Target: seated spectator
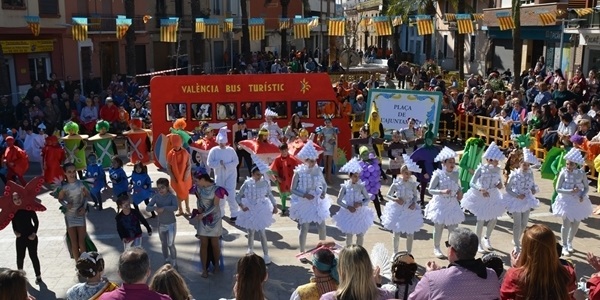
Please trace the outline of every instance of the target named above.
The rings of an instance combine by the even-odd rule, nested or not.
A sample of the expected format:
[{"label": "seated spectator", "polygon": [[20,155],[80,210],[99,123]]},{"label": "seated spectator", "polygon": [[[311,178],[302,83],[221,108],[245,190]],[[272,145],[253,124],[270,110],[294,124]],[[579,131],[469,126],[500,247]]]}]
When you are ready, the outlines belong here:
[{"label": "seated spectator", "polygon": [[123,105],[120,105],[118,110],[119,116],[118,114],[118,119],[116,123],[116,128],[112,128],[117,130],[114,132],[120,132],[125,130],[128,128],[130,119],[130,115],[129,114]]},{"label": "seated spectator", "polygon": [[98,111],[97,107],[93,105],[93,103],[92,99],[88,98],[86,100],[86,105],[81,111],[81,120],[86,130],[87,131],[85,132],[90,134],[94,132],[96,123],[98,118]]},{"label": "seated spectator", "polygon": [[77,272],[79,276],[86,279],[86,282],[76,284],[67,291],[67,300],[73,300],[97,298],[104,293],[112,291],[119,287],[117,285],[109,281],[102,276],[105,266],[104,260],[100,254],[96,252],[83,252],[76,263]]},{"label": "seated spectator", "polygon": [[314,276],[310,278],[310,283],[299,286],[293,293],[290,300],[306,300],[319,299],[324,294],[336,290],[338,287],[339,278],[337,268],[338,261],[333,252],[327,248],[322,248],[313,253],[312,264],[312,269]]},{"label": "seated spectator", "polygon": [[576,276],[573,267],[569,264],[562,263],[559,259],[560,255],[557,251],[555,234],[547,225],[535,224],[525,230],[522,240],[522,249],[520,253],[511,253],[511,267],[506,273],[501,288],[501,299],[548,299],[563,300],[574,299],[573,294],[576,288]]},{"label": "seated spectator", "polygon": [[[233,288],[233,292],[235,297],[228,300],[260,300],[265,299],[264,284],[268,278],[268,275],[265,262],[261,257],[253,253],[251,254],[247,254],[238,260],[237,267],[237,273],[235,276],[235,283]],[[227,300],[222,298],[219,300]]]},{"label": "seated spectator", "polygon": [[586,286],[589,290],[589,295],[588,299],[593,300],[600,300],[600,258],[589,251],[587,255],[587,260],[590,265],[597,272],[590,276],[591,278],[587,281]]},{"label": "seated spectator", "polygon": [[391,277],[392,283],[384,285],[380,288],[394,292],[394,299],[408,299],[409,294],[413,293],[419,280],[416,276],[418,266],[417,265],[412,254],[405,252],[398,252],[394,257],[391,268],[392,278]]},{"label": "seated spectator", "polygon": [[2,269],[0,272],[0,299],[7,300],[35,300],[35,298],[29,295],[27,291],[27,279],[24,272],[15,270],[6,269]]},{"label": "seated spectator", "polygon": [[106,104],[100,109],[99,113],[100,119],[107,121],[111,124],[111,127],[116,128],[117,123],[119,119],[119,109],[114,103],[112,98],[109,97],[105,100]]},{"label": "seated spectator", "polygon": [[586,120],[591,121],[592,117],[588,114],[590,110],[590,106],[587,104],[583,103],[578,105],[577,106],[577,115],[578,116],[574,117],[574,122],[578,124],[581,120]]},{"label": "seated spectator", "polygon": [[512,133],[517,135],[522,133],[521,131],[523,123],[525,122],[526,113],[526,109],[521,106],[521,101],[517,98],[513,98],[511,102],[512,104],[512,108],[513,108],[510,115],[511,123],[510,121]]},{"label": "seated spectator", "polygon": [[[539,104],[540,106],[545,104],[549,102],[552,98],[552,94],[548,91],[548,85],[544,82],[539,82],[538,87],[539,93],[535,96],[534,101],[535,102]],[[561,105],[559,106],[562,106],[562,102]]]},{"label": "seated spectator", "polygon": [[483,99],[479,97],[478,96],[475,100],[475,107],[471,112],[473,116],[479,116],[486,117],[487,115],[487,110],[483,105]]},{"label": "seated spectator", "polygon": [[171,299],[192,300],[192,296],[191,295],[188,287],[183,278],[170,264],[166,264],[159,268],[154,275],[151,280],[150,287],[151,290],[171,297]]},{"label": "seated spectator", "polygon": [[501,257],[495,253],[487,253],[489,254],[485,254],[482,258],[482,262],[486,265],[487,268],[494,270],[499,279],[501,284],[505,274],[504,265],[504,263]]},{"label": "seated spectator", "polygon": [[578,122],[578,129],[577,134],[584,137],[589,141],[590,141],[596,136],[597,132],[591,129],[591,123],[588,119],[583,119]]},{"label": "seated spectator", "polygon": [[414,300],[467,300],[471,299],[476,300],[494,300],[500,298],[500,284],[495,271],[486,267],[481,259],[475,259],[479,244],[479,240],[476,234],[465,228],[458,228],[450,232],[450,236],[446,244],[448,248],[448,260],[450,264],[448,268],[442,269],[433,261],[428,262],[427,267],[427,271],[418,283],[414,292],[410,295],[409,299]]},{"label": "seated spectator", "polygon": [[490,106],[487,109],[487,116],[492,118],[499,114],[502,110],[502,108],[500,105],[500,101],[497,99],[493,99]]}]

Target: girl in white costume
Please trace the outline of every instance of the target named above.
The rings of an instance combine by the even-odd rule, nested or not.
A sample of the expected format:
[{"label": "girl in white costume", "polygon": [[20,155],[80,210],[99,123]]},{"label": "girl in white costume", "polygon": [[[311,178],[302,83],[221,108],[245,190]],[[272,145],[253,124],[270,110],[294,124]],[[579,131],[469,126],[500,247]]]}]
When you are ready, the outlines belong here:
[{"label": "girl in white costume", "polygon": [[434,171],[428,188],[429,192],[433,197],[426,206],[424,214],[425,218],[431,220],[434,224],[434,230],[433,234],[434,242],[434,255],[439,258],[445,258],[444,254],[440,250],[441,235],[445,224],[449,232],[457,228],[459,224],[463,222],[465,218],[459,203],[463,196],[460,185],[459,176],[456,166],[456,160],[455,162],[456,153],[448,147],[444,147],[434,160],[434,162],[442,164],[442,169]]},{"label": "girl in white costume", "polygon": [[291,199],[290,218],[297,221],[300,226],[299,242],[301,252],[305,252],[306,239],[310,223],[314,222],[318,224],[318,232],[320,241],[326,239],[326,230],[325,221],[330,215],[329,209],[331,205],[331,201],[326,193],[327,187],[321,168],[316,165],[318,154],[312,141],[308,141],[295,157],[305,162],[294,170],[291,187]]},{"label": "girl in white costume", "polygon": [[260,129],[267,129],[269,133],[269,139],[268,137],[269,142],[277,146],[281,145],[281,139],[284,135],[283,132],[276,122],[273,121],[274,118],[278,117],[277,113],[266,107],[264,115],[265,117],[265,122],[260,125]]},{"label": "girl in white costume", "polygon": [[382,225],[387,229],[393,232],[393,247],[394,253],[398,253],[400,234],[406,234],[406,248],[408,253],[412,253],[412,248],[414,233],[419,231],[423,225],[423,219],[420,206],[417,204],[419,197],[418,183],[412,177],[412,172],[421,173],[421,169],[412,161],[408,155],[403,154],[404,165],[400,169],[400,177],[395,179],[390,187],[387,196],[393,201],[386,205],[382,217]]},{"label": "girl in white costume", "polygon": [[512,171],[509,176],[506,186],[506,193],[502,196],[508,211],[512,214],[513,220],[513,237],[514,251],[520,253],[520,243],[522,235],[527,226],[530,210],[539,207],[539,200],[533,195],[539,192],[539,188],[535,183],[533,173],[530,167],[532,165],[536,165],[540,162],[528,148],[523,148],[523,158],[518,169]]},{"label": "girl in white costume", "polygon": [[552,211],[555,216],[559,216],[563,218],[563,224],[561,228],[561,241],[563,245],[562,255],[569,256],[574,252],[572,242],[578,230],[581,221],[589,217],[593,211],[591,203],[588,194],[589,185],[586,174],[579,166],[585,163],[580,151],[573,147],[564,157],[566,161],[566,167],[561,170],[556,185],[556,190],[558,194],[556,200],[552,206]]},{"label": "girl in white costume", "polygon": [[[480,240],[478,252],[484,253],[488,250],[493,250],[489,238],[495,227],[497,221],[497,217],[501,216],[506,210],[506,206],[499,189],[503,188],[502,181],[502,170],[498,165],[500,160],[505,159],[504,155],[498,147],[495,142],[492,142],[482,157],[488,162],[480,165],[476,170],[470,182],[470,188],[465,194],[461,204],[462,208],[471,212],[477,217],[476,233]],[[485,236],[482,237],[484,222],[488,222]]]},{"label": "girl in white costume", "polygon": [[364,235],[371,226],[375,218],[374,211],[368,205],[371,198],[366,189],[363,182],[359,179],[362,169],[357,158],[353,158],[340,169],[340,172],[345,172],[349,173],[350,179],[345,181],[341,186],[338,197],[337,204],[342,208],[332,218],[334,222],[341,231],[346,234],[346,245],[353,245],[353,235],[357,235],[357,244],[363,246]]},{"label": "girl in white costume", "polygon": [[271,189],[270,182],[262,176],[269,171],[269,166],[257,157],[254,154],[252,158],[255,164],[251,170],[251,177],[244,182],[236,196],[236,200],[241,209],[235,224],[248,230],[248,248],[247,253],[254,253],[254,235],[257,230],[260,235],[261,244],[263,252],[265,264],[270,264],[271,260],[268,254],[268,247],[265,229],[273,224],[275,220],[271,215],[277,213],[276,201],[272,194]]}]

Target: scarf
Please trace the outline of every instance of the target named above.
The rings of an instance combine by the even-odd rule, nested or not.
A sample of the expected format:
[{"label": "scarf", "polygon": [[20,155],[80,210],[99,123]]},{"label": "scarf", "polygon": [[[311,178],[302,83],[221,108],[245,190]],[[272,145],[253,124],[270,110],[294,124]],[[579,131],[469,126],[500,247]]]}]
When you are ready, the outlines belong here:
[{"label": "scarf", "polygon": [[479,277],[483,279],[487,279],[487,272],[486,267],[482,260],[480,259],[469,259],[467,260],[458,260],[453,263],[450,264],[449,267],[455,266],[456,267],[460,266],[472,272],[473,272]]}]

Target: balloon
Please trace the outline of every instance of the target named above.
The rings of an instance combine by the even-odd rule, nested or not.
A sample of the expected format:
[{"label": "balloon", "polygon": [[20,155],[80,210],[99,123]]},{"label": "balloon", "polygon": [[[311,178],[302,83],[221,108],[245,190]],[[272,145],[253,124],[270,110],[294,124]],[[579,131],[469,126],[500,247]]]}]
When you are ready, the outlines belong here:
[{"label": "balloon", "polygon": [[359,165],[364,168],[367,164],[363,161],[361,161],[360,160]]},{"label": "balloon", "polygon": [[367,188],[368,189],[370,182],[368,179],[364,179],[363,182]]},{"label": "balloon", "polygon": [[381,183],[377,182],[375,186],[375,188],[378,192],[379,191],[381,187]]},{"label": "balloon", "polygon": [[376,182],[379,176],[376,174],[374,174],[372,173],[369,178],[371,180],[369,181]]},{"label": "balloon", "polygon": [[368,173],[369,172],[373,172],[374,168],[374,166],[373,165],[369,165],[367,168]]}]

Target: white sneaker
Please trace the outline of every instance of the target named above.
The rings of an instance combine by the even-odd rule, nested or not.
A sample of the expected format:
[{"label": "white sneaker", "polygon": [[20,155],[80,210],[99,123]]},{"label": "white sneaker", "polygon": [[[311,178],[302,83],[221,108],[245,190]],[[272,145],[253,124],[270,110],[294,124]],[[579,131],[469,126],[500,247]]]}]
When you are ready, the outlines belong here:
[{"label": "white sneaker", "polygon": [[483,247],[488,250],[491,251],[493,250],[493,247],[492,246],[489,238],[484,237],[482,240]]},{"label": "white sneaker", "polygon": [[270,265],[272,262],[269,256],[268,255],[264,255],[263,259],[264,259],[266,265]]},{"label": "white sneaker", "polygon": [[567,250],[567,246],[565,245],[563,245],[562,254],[562,256],[569,257],[567,256],[571,256],[571,253]]},{"label": "white sneaker", "polygon": [[439,248],[440,247],[435,247],[433,252],[435,257],[441,259],[445,258],[445,256],[441,251]]},{"label": "white sneaker", "polygon": [[566,248],[569,253],[573,253],[574,251],[573,246],[572,248],[572,244],[570,241],[568,244],[567,242]]},{"label": "white sneaker", "polygon": [[520,254],[521,248],[519,246],[515,246],[513,249],[514,252],[518,254],[519,252]]},{"label": "white sneaker", "polygon": [[246,254],[253,254],[254,253],[252,248],[248,248]]},{"label": "white sneaker", "polygon": [[480,245],[478,247],[478,252],[484,254],[489,252]]}]

